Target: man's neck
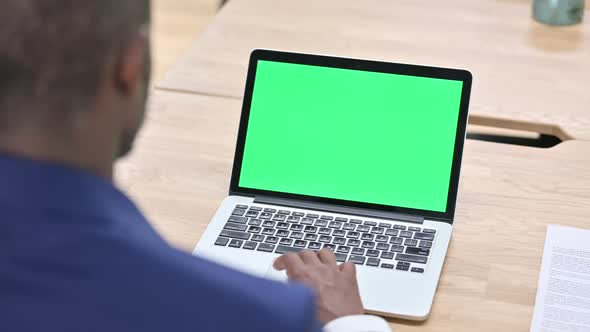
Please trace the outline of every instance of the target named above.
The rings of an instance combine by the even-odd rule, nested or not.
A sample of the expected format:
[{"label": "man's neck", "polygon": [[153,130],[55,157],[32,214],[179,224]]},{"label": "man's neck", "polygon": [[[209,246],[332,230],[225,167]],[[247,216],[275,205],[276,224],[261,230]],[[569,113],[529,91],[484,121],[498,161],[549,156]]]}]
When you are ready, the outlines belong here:
[{"label": "man's neck", "polygon": [[88,146],[92,144],[81,144],[72,138],[60,137],[45,133],[36,129],[20,129],[17,131],[8,130],[8,132],[0,133],[0,152],[11,154],[19,157],[36,160],[50,161],[85,170],[105,178],[112,180],[113,176],[113,167],[112,162],[107,162],[101,161],[99,155]]}]

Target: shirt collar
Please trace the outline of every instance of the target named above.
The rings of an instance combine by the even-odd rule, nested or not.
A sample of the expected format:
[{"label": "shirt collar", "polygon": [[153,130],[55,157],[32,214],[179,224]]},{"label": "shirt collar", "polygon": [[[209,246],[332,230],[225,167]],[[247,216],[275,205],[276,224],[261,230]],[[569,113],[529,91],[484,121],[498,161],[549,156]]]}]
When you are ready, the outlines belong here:
[{"label": "shirt collar", "polygon": [[28,209],[51,210],[69,214],[111,220],[121,219],[122,217],[145,220],[135,205],[130,201],[128,197],[115,187],[111,181],[80,169],[51,162],[26,159],[0,153],[0,182],[3,188],[0,192],[0,206]]}]

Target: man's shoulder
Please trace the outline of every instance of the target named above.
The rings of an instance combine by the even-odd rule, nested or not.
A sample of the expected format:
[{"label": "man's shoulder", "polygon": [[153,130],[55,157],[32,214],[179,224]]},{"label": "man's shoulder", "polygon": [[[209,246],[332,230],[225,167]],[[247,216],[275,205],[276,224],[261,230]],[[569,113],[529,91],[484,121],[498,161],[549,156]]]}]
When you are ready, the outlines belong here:
[{"label": "man's shoulder", "polygon": [[[315,322],[313,298],[309,290],[301,286],[286,285],[261,279],[232,270],[173,248],[158,236],[150,226],[140,220],[113,221],[89,216],[83,218],[62,211],[10,208],[3,207],[1,212],[12,221],[0,224],[6,241],[0,260],[3,272],[0,276],[4,288],[0,289],[0,311],[6,313],[14,326],[31,326],[22,331],[40,329],[59,321],[88,331],[87,321],[97,322],[96,330],[193,331],[308,331]],[[33,313],[35,320],[24,319]],[[71,331],[63,325],[61,331]]]},{"label": "man's shoulder", "polygon": [[[113,274],[110,283],[122,285],[117,289],[125,294],[125,299],[119,305],[126,307],[142,306],[155,316],[162,315],[162,319],[172,318],[175,320],[198,324],[197,330],[210,331],[226,331],[238,329],[245,331],[308,331],[315,322],[314,318],[315,306],[311,292],[303,286],[288,285],[262,279],[235,271],[198,257],[193,256],[170,247],[164,247],[156,249],[140,250],[136,248],[129,251],[129,257],[122,257],[115,268],[123,268],[121,275],[117,273]],[[106,288],[112,287],[106,283]]]},{"label": "man's shoulder", "polygon": [[[87,220],[85,225],[78,227],[67,218],[60,217],[49,227],[35,230],[37,235],[25,237],[28,232],[21,230],[17,236],[24,236],[19,242],[29,244],[11,252],[11,261],[21,262],[12,272],[14,277],[3,281],[9,286],[14,283],[13,289],[27,290],[27,294],[13,294],[0,300],[0,307],[16,313],[13,318],[18,320],[18,306],[12,306],[17,302],[22,304],[23,311],[39,313],[41,323],[44,317],[53,320],[61,317],[70,324],[84,326],[82,319],[101,318],[100,325],[106,329],[113,328],[113,324],[131,330],[154,331],[170,330],[179,331],[231,331],[239,329],[243,331],[307,331],[314,322],[314,303],[310,291],[301,286],[286,285],[261,279],[235,271],[171,247],[148,227],[119,227],[116,223],[95,227],[103,221]],[[48,296],[52,299],[50,303],[42,299]]]}]

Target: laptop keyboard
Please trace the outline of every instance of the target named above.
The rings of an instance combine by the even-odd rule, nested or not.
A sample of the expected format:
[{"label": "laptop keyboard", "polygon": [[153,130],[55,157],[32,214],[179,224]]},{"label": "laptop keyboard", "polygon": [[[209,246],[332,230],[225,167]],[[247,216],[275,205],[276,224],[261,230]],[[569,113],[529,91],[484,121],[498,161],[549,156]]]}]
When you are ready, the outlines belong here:
[{"label": "laptop keyboard", "polygon": [[333,250],[339,262],[351,261],[356,264],[395,270],[423,273],[436,235],[436,230],[415,226],[408,226],[391,222],[373,221],[333,216],[329,214],[311,213],[290,210],[237,204],[214,245],[279,254],[299,251],[307,249],[316,251],[325,248]]}]

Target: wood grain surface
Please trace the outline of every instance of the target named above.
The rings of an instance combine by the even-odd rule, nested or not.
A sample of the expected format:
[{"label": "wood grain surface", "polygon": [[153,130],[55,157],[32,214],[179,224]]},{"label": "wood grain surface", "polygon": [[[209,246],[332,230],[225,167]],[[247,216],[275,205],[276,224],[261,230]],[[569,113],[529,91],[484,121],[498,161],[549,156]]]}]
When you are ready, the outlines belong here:
[{"label": "wood grain surface", "polygon": [[[469,69],[475,75],[471,113],[478,116],[479,124],[499,125],[525,130],[537,130],[546,134],[558,135],[563,139],[590,139],[590,94],[587,89],[590,75],[590,24],[586,20],[583,24],[567,27],[548,27],[532,20],[531,0],[456,0],[440,1],[418,0],[297,0],[231,0],[184,56],[173,67],[157,86],[164,89],[241,98],[243,91],[249,54],[253,49],[263,48],[389,61]],[[590,9],[586,9],[586,17],[590,17]]]},{"label": "wood grain surface", "polygon": [[156,82],[163,78],[165,73],[169,70],[179,57],[189,49],[193,40],[204,30],[207,25],[217,12],[219,5],[219,0],[152,0],[152,34],[153,66],[153,81]]}]

